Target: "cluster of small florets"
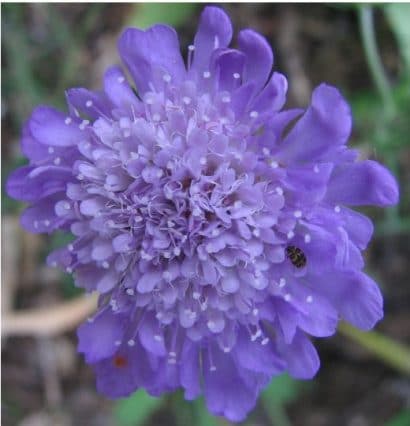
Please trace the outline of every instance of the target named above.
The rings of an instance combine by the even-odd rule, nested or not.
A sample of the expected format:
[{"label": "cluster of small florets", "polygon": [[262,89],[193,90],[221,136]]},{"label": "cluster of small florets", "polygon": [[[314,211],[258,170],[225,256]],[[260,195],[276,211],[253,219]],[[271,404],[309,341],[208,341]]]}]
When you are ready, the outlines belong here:
[{"label": "cluster of small florets", "polygon": [[[361,271],[363,264],[361,253],[373,232],[370,220],[346,206],[364,204],[387,205],[397,202],[397,186],[388,171],[373,161],[357,161],[357,153],[345,147],[352,126],[349,107],[336,89],[324,84],[315,89],[308,110],[281,110],[286,100],[287,81],[283,75],[271,71],[274,59],[266,39],[249,29],[238,33],[239,50],[228,48],[233,33],[229,19],[221,9],[209,7],[204,10],[194,44],[189,47],[187,66],[183,63],[175,30],[160,24],[146,31],[127,29],[120,38],[119,51],[139,91],[137,97],[120,68],[110,68],[105,75],[103,93],[74,89],[67,91],[68,115],[47,107],[37,107],[25,128],[21,145],[31,164],[17,170],[8,181],[8,193],[14,197],[34,204],[23,213],[22,223],[31,232],[71,231],[76,238],[71,244],[50,254],[48,263],[74,273],[77,286],[101,292],[98,312],[79,328],[79,350],[96,369],[98,390],[112,397],[125,396],[141,386],[154,395],[183,386],[187,400],[204,393],[210,412],[240,421],[254,405],[260,389],[275,375],[285,371],[298,378],[311,378],[320,366],[317,354],[307,335],[328,336],[334,333],[340,317],[363,329],[370,329],[382,315],[382,299],[376,284]],[[284,129],[297,120],[284,137]]]}]

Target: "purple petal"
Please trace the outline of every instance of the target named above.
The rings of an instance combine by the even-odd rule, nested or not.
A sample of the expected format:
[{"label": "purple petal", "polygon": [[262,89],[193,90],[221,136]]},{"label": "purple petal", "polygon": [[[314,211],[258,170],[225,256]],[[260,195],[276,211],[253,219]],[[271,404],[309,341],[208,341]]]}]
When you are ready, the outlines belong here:
[{"label": "purple petal", "polygon": [[124,74],[120,68],[116,66],[112,66],[106,71],[104,75],[104,90],[110,100],[112,104],[120,108],[129,107],[133,107],[137,110],[141,109],[140,108],[140,103],[138,99],[132,90]]},{"label": "purple petal", "polygon": [[368,205],[387,206],[397,204],[399,198],[398,187],[394,178],[386,168],[374,161],[367,160],[357,163],[344,165],[335,170],[330,179],[326,199],[330,202],[352,205]]},{"label": "purple petal", "polygon": [[326,275],[315,278],[315,286],[320,288],[321,293],[325,295],[333,304],[338,310],[343,319],[349,322],[356,327],[365,330],[370,330],[383,316],[383,299],[377,284],[370,278],[361,272],[351,271],[352,272],[334,273],[330,276]]},{"label": "purple petal", "polygon": [[310,379],[316,375],[320,365],[320,361],[316,350],[311,342],[302,331],[298,331],[295,336],[291,344],[282,346],[281,350],[283,357],[287,364],[288,371],[291,376],[298,379]]},{"label": "purple petal", "polygon": [[67,125],[65,121],[67,116],[60,112],[50,107],[41,106],[36,108],[33,112],[29,122],[30,131],[34,138],[43,144],[53,146],[66,146],[77,145],[85,137],[83,132],[73,120]]},{"label": "purple petal", "polygon": [[121,57],[133,77],[140,95],[149,90],[150,83],[154,84],[158,87],[162,87],[164,83],[162,79],[165,74],[169,74],[172,80],[170,81],[180,82],[184,77],[186,72],[184,63],[181,56],[178,38],[174,29],[165,25],[156,25],[144,31],[133,28],[126,29],[122,34],[119,40],[118,46]]},{"label": "purple petal", "polygon": [[101,314],[100,314],[91,322],[86,321],[79,327],[77,333],[79,341],[78,346],[78,352],[84,353],[87,363],[94,363],[98,361],[111,356],[117,351],[118,347],[115,342],[121,342],[124,332],[124,318],[117,314],[113,314],[111,310],[107,309]]},{"label": "purple petal", "polygon": [[310,106],[305,113],[299,120],[282,143],[278,157],[284,161],[291,163],[295,162],[314,161],[324,157],[330,152],[335,150],[340,146],[345,144],[350,134],[352,121],[350,108],[337,89],[323,83],[315,89],[312,95],[312,101]]},{"label": "purple petal", "polygon": [[195,46],[192,68],[198,74],[198,78],[202,78],[202,72],[209,71],[210,63],[210,59],[213,51],[218,48],[223,48],[228,46],[232,37],[232,27],[230,19],[222,9],[216,7],[208,6],[202,12],[198,28],[194,41],[194,48]]},{"label": "purple petal", "polygon": [[273,64],[273,54],[270,45],[264,37],[252,30],[248,29],[240,32],[238,36],[239,49],[245,54],[246,58],[243,80],[245,82],[252,82],[256,91],[262,88],[265,84],[271,72]]}]

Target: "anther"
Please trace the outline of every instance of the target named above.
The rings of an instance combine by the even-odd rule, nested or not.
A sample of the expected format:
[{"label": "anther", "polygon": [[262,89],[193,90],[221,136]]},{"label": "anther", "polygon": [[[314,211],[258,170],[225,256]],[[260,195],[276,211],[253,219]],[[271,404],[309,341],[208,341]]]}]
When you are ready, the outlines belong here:
[{"label": "anther", "polygon": [[287,237],[289,240],[293,238],[295,235],[293,231],[292,230],[287,233]]},{"label": "anther", "polygon": [[90,108],[93,104],[92,100],[87,100],[86,105],[86,107]]},{"label": "anther", "polygon": [[251,111],[249,115],[251,118],[257,118],[259,114],[257,111]]},{"label": "anther", "polygon": [[286,295],[285,293],[284,300],[288,302],[290,301],[292,297],[291,298],[291,294],[287,293]]},{"label": "anther", "polygon": [[296,210],[294,213],[295,218],[299,218],[302,217],[302,212],[300,210]]},{"label": "anther", "polygon": [[341,209],[339,205],[337,205],[334,207],[334,211],[337,213],[340,213]]},{"label": "anther", "polygon": [[240,74],[238,73],[233,73],[234,80],[235,79],[239,79],[240,78]]},{"label": "anther", "polygon": [[127,288],[126,293],[131,296],[133,296],[135,293],[134,289],[130,288]]},{"label": "anther", "polygon": [[130,339],[129,341],[128,339],[127,345],[131,347],[135,345],[135,343],[134,339]]},{"label": "anther", "polygon": [[312,303],[313,301],[313,297],[310,295],[306,297],[306,302],[308,303]]},{"label": "anther", "polygon": [[164,74],[163,77],[162,76],[164,82],[169,83],[171,80],[171,76],[168,74]]},{"label": "anther", "polygon": [[203,73],[203,77],[206,79],[210,78],[211,77],[211,73],[208,71],[204,71]]},{"label": "anther", "polygon": [[72,121],[71,117],[67,117],[64,122],[65,122],[66,125],[69,125]]},{"label": "anther", "polygon": [[125,81],[125,77],[121,76],[120,75],[117,79],[118,83],[120,83],[120,84],[124,82]]},{"label": "anther", "polygon": [[310,243],[311,241],[311,236],[310,234],[306,234],[304,237],[305,244],[306,243]]},{"label": "anther", "polygon": [[286,279],[282,277],[281,279],[280,277],[279,283],[279,287],[282,288],[286,285]]}]

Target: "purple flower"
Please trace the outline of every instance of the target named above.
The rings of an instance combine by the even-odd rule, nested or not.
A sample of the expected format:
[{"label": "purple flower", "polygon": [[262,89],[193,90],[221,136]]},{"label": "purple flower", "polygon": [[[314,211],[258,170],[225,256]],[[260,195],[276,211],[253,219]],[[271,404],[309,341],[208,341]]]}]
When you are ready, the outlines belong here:
[{"label": "purple flower", "polygon": [[339,318],[367,331],[382,317],[382,298],[376,283],[362,272],[364,264],[361,252],[366,248],[374,228],[369,218],[349,208],[358,205],[390,206],[398,201],[398,188],[392,175],[375,161],[358,161],[358,153],[345,146],[351,130],[351,111],[337,89],[323,83],[314,90],[309,108],[284,110],[288,80],[280,73],[272,72],[273,54],[265,38],[249,29],[238,34],[238,49],[228,48],[232,34],[231,21],[221,9],[208,6],[203,12],[193,46],[189,46],[187,65],[182,59],[176,32],[166,25],[156,25],[146,31],[128,28],[119,39],[119,52],[136,85],[137,96],[120,67],[109,68],[104,77],[104,90],[96,93],[82,88],[67,90],[68,114],[43,106],[36,108],[23,130],[22,149],[31,162],[9,176],[7,191],[12,197],[32,204],[22,215],[22,224],[28,231],[38,233],[62,230],[75,234],[75,241],[49,255],[48,263],[74,273],[76,285],[101,294],[97,313],[79,328],[79,350],[96,371],[98,390],[109,397],[123,397],[141,387],[154,396],[183,387],[186,399],[195,399],[203,392],[210,412],[238,422],[252,409],[262,388],[276,375],[286,371],[295,378],[313,378],[319,367],[318,355],[308,336],[326,337],[335,333]]}]

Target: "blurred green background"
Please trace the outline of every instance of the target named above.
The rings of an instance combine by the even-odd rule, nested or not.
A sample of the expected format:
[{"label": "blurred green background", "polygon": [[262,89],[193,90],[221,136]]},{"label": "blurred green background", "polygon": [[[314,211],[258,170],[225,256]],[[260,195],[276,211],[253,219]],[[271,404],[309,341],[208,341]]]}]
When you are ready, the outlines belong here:
[{"label": "blurred green background", "polygon": [[[288,106],[306,106],[313,87],[323,81],[338,86],[352,105],[355,123],[351,143],[362,150],[364,157],[374,158],[388,166],[398,178],[401,194],[400,206],[383,211],[364,209],[375,221],[375,238],[366,253],[369,274],[378,281],[385,296],[385,318],[377,328],[380,333],[402,344],[408,343],[410,336],[410,243],[410,4],[369,5],[245,4],[221,4],[231,16],[236,30],[249,26],[263,33],[274,48],[276,69],[287,75],[290,86]],[[146,28],[153,23],[162,22],[177,26],[183,52],[192,41],[202,4],[6,4],[2,3],[2,186],[10,170],[24,163],[18,144],[21,127],[33,107],[41,103],[64,108],[64,89],[78,86],[99,89],[105,67],[119,61],[116,49],[116,41],[121,30],[128,25]],[[37,426],[62,425],[111,426],[167,425],[174,426],[196,425],[201,426],[228,425],[226,421],[207,414],[202,400],[187,404],[179,392],[156,400],[139,391],[130,398],[114,402],[96,395],[93,374],[76,352],[76,339],[73,331],[54,337],[6,337],[2,343],[2,417],[4,425]],[[399,350],[384,341],[374,343],[372,353],[362,347],[373,343],[353,336],[346,331],[332,338],[316,341],[323,365],[315,381],[297,382],[285,375],[275,379],[264,393],[245,425],[362,426],[410,426],[410,382],[394,359]],[[67,236],[57,234],[51,237],[28,235],[19,228],[18,216],[23,206],[8,198],[2,190],[2,310],[4,315],[15,310],[44,307],[70,299],[78,295],[71,278],[44,267],[44,259],[50,249],[67,242]]]}]

